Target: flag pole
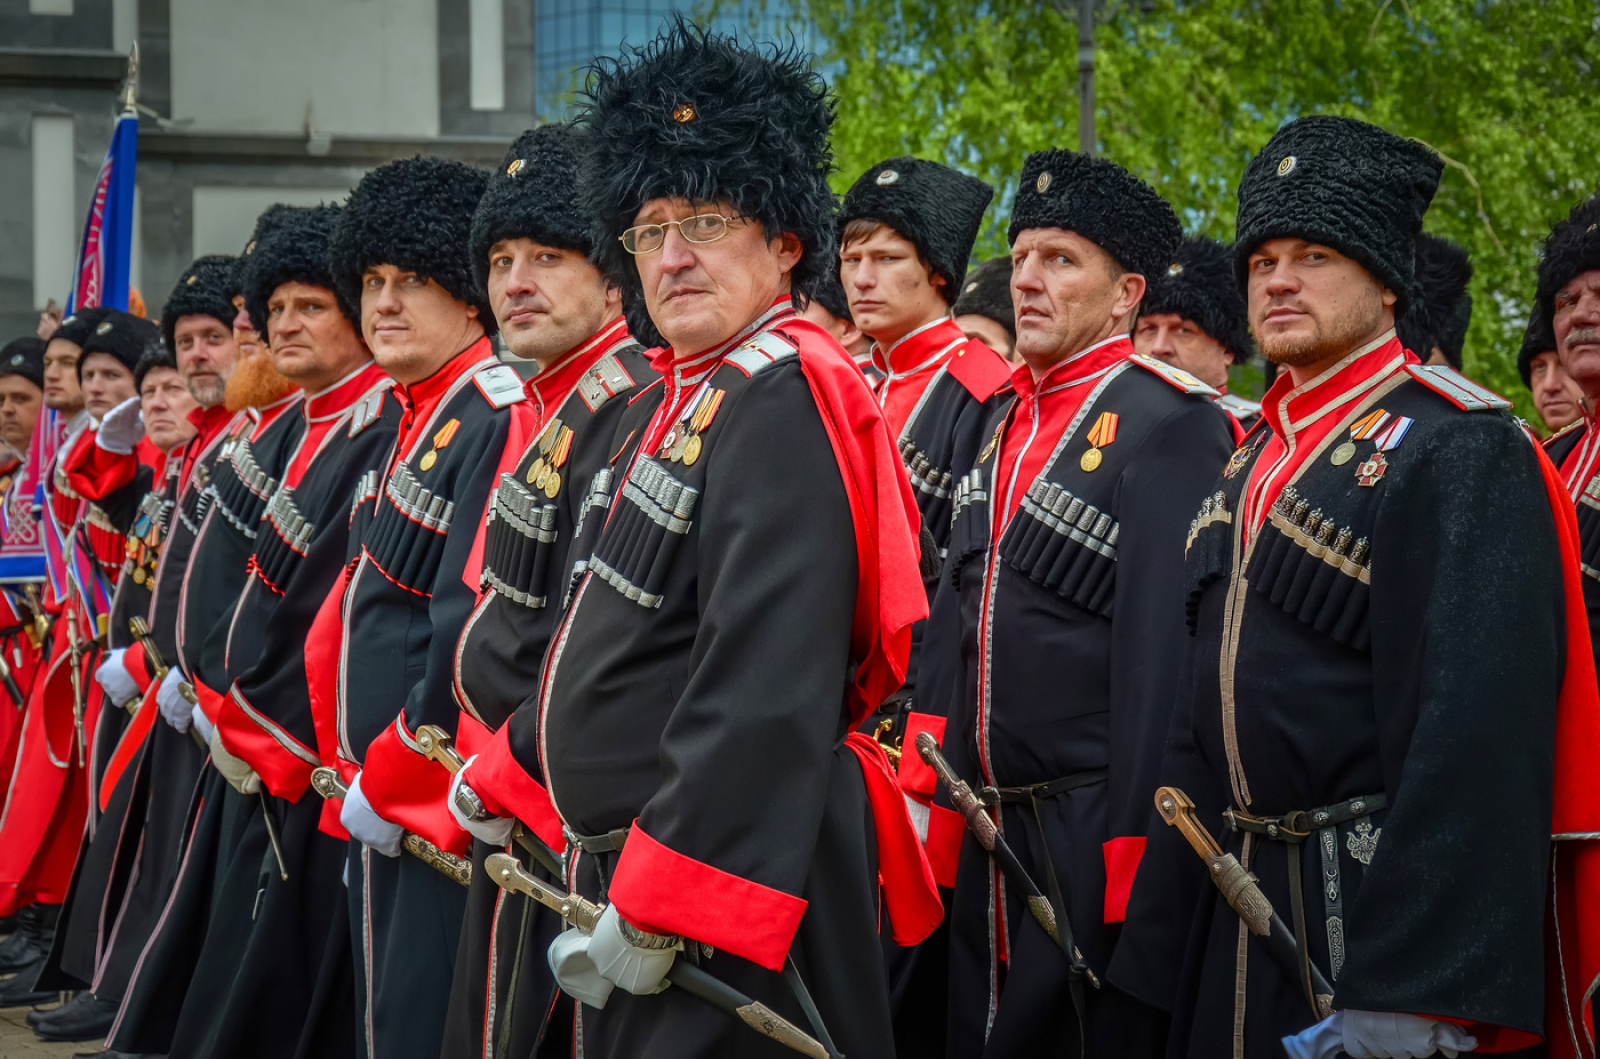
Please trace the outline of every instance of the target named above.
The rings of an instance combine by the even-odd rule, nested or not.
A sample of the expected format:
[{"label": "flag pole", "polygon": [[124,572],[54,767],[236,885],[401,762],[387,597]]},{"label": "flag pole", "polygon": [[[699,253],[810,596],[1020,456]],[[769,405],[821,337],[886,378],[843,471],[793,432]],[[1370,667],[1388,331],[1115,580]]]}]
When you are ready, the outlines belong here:
[{"label": "flag pole", "polygon": [[122,104],[124,112],[136,111],[139,69],[139,44],[135,41],[131,47],[128,60],[126,83],[123,95]]}]

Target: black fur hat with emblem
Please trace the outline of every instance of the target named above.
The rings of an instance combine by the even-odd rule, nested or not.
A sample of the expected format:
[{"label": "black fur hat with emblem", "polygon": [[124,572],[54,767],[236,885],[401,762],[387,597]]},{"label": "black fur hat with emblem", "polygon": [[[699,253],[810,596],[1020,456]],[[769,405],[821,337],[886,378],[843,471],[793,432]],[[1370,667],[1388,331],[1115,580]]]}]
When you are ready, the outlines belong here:
[{"label": "black fur hat with emblem", "polygon": [[1003,257],[984,262],[969,271],[962,282],[959,294],[952,308],[952,315],[982,315],[998,323],[1015,339],[1015,314],[1010,285],[1013,268],[1009,257]]},{"label": "black fur hat with emblem", "polygon": [[367,173],[353,190],[338,219],[330,241],[329,260],[336,291],[349,305],[359,307],[362,275],[368,267],[387,264],[435,282],[453,297],[478,309],[478,320],[491,337],[497,332],[496,321],[475,279],[468,246],[474,214],[489,179],[484,171],[453,160],[417,157],[385,164]]},{"label": "black fur hat with emblem", "polygon": [[791,273],[792,289],[808,297],[828,269],[827,256],[835,252],[835,199],[826,180],[833,164],[828,140],[834,109],[825,84],[801,50],[770,45],[758,50],[727,36],[709,33],[677,17],[657,39],[616,59],[598,58],[591,69],[579,124],[590,134],[581,196],[585,213],[594,220],[595,260],[626,290],[639,291],[638,271],[619,239],[646,203],[667,196],[702,203],[725,201],[732,212],[759,223],[769,236],[789,232],[799,240],[803,254]]},{"label": "black fur hat with emblem", "polygon": [[1536,309],[1530,316],[1517,358],[1517,367],[1524,386],[1531,388],[1531,369],[1534,358],[1543,353],[1550,352],[1557,352],[1555,339],[1550,319]]},{"label": "black fur hat with emblem", "polygon": [[15,375],[26,379],[42,390],[43,382],[43,359],[47,343],[34,336],[26,336],[13,340],[0,349],[0,376]]},{"label": "black fur hat with emblem", "polygon": [[1567,217],[1555,223],[1545,243],[1537,274],[1537,289],[1535,314],[1544,316],[1547,326],[1553,318],[1554,296],[1568,283],[1585,272],[1600,269],[1600,193],[1596,193],[1572,208]]},{"label": "black fur hat with emblem", "polygon": [[479,201],[471,225],[469,246],[475,279],[480,289],[487,290],[488,251],[496,242],[524,237],[546,246],[588,254],[592,252],[591,229],[578,204],[579,171],[584,148],[582,131],[564,123],[551,123],[522,133],[509,149],[499,168],[489,176],[487,189]]},{"label": "black fur hat with emblem", "polygon": [[257,232],[241,262],[242,287],[247,312],[259,331],[265,336],[268,304],[273,293],[283,283],[298,282],[332,291],[343,315],[360,331],[359,303],[351,303],[335,285],[329,262],[330,239],[342,211],[338,206],[321,205],[312,207],[272,207],[275,212],[269,224],[258,224]]},{"label": "black fur hat with emblem", "polygon": [[1008,236],[1013,245],[1022,231],[1033,228],[1061,228],[1085,237],[1109,253],[1123,269],[1149,277],[1170,265],[1173,252],[1183,235],[1173,207],[1149,185],[1117,164],[1106,159],[1057,148],[1035,152],[1026,159],[1014,204]]},{"label": "black fur hat with emblem", "polygon": [[236,312],[231,299],[237,289],[237,259],[230,255],[207,255],[198,259],[182,274],[168,298],[161,317],[160,331],[167,348],[176,351],[173,328],[181,317],[194,315],[211,316],[231,331]]},{"label": "black fur hat with emblem", "polygon": [[1252,352],[1245,301],[1236,282],[1230,248],[1210,237],[1194,235],[1182,240],[1167,267],[1148,279],[1147,290],[1139,306],[1140,316],[1173,314],[1192,322],[1231,354],[1235,364],[1242,364]]},{"label": "black fur hat with emblem", "polygon": [[109,314],[113,311],[110,307],[98,306],[78,310],[63,319],[61,324],[51,337],[69,341],[81,348],[96,326]]},{"label": "black fur hat with emblem", "polygon": [[1467,249],[1444,238],[1425,233],[1418,238],[1415,253],[1415,293],[1409,309],[1397,319],[1396,330],[1402,345],[1425,361],[1436,346],[1453,368],[1461,369],[1466,334],[1471,320],[1472,301],[1467,287],[1473,275],[1473,267]]},{"label": "black fur hat with emblem", "polygon": [[1265,242],[1279,238],[1293,238],[1328,246],[1355,261],[1397,296],[1396,318],[1404,315],[1416,294],[1415,247],[1425,214],[1438,185],[1444,163],[1432,148],[1357,119],[1314,114],[1285,124],[1248,165],[1240,181],[1234,251],[1236,272],[1242,287],[1249,256]]},{"label": "black fur hat with emblem", "polygon": [[144,319],[112,308],[84,340],[76,366],[78,377],[81,383],[85,364],[91,354],[100,353],[111,356],[132,373],[148,350],[161,345],[161,335],[158,326]]},{"label": "black fur hat with emblem", "polygon": [[874,220],[887,225],[915,246],[924,261],[944,282],[940,290],[947,304],[954,302],[985,212],[993,196],[993,190],[982,181],[941,164],[912,157],[896,157],[869,168],[846,193],[839,219],[840,230],[854,220]]}]

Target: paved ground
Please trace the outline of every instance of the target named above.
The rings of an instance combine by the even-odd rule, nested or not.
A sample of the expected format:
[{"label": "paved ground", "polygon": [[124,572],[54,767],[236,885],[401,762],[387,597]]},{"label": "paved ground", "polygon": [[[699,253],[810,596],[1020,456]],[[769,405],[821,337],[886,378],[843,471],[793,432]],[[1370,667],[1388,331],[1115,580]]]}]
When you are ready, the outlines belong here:
[{"label": "paved ground", "polygon": [[98,1047],[98,1043],[72,1044],[50,1043],[38,1039],[25,1022],[25,1017],[32,1009],[28,1007],[0,1009],[0,1059],[67,1059],[79,1052],[94,1052]]}]

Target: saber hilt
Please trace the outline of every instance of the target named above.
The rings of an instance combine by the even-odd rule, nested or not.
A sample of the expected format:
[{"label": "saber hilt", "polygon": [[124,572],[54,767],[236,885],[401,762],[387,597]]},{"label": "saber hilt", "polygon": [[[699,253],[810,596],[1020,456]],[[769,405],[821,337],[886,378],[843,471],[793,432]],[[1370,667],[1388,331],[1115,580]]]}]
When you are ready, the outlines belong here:
[{"label": "saber hilt", "polygon": [[[401,839],[401,846],[403,850],[463,886],[470,886],[473,862],[447,852],[421,836],[411,832],[404,832]],[[345,798],[349,786],[343,782],[336,769],[325,765],[312,770],[310,781],[313,790],[325,799]]]},{"label": "saber hilt", "polygon": [[[150,666],[154,680],[158,683],[163,681],[170,670],[145,621],[136,616],[129,619],[130,632],[141,647]],[[198,705],[199,701],[192,682],[180,681],[177,687],[181,696],[192,705]]]},{"label": "saber hilt", "polygon": [[[467,762],[454,747],[452,737],[437,725],[425,724],[418,727],[415,737],[416,746],[424,756],[440,764],[453,775],[458,774]],[[550,847],[541,839],[530,832],[522,822],[514,821],[512,837],[516,844],[538,861],[542,867],[559,877],[566,875],[565,857]]]}]

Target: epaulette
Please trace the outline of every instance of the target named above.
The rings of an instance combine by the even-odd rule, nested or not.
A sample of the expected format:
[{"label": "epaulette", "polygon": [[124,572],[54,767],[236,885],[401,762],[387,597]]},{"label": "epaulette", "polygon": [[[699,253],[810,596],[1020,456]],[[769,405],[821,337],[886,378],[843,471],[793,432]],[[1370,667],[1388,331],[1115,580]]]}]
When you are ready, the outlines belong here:
[{"label": "epaulette", "polygon": [[1217,397],[1219,392],[1214,389],[1183,369],[1176,367],[1144,354],[1135,353],[1128,357],[1129,361],[1150,371],[1184,392]]},{"label": "epaulette", "polygon": [[581,377],[577,385],[577,392],[591,413],[596,412],[614,396],[634,387],[636,383],[613,352],[607,352]]},{"label": "epaulette", "polygon": [[1223,393],[1217,400],[1218,404],[1235,415],[1240,417],[1261,415],[1262,405],[1231,393]]},{"label": "epaulette", "polygon": [[733,351],[725,356],[725,361],[752,377],[773,364],[797,355],[799,350],[795,345],[769,329],[742,343]]},{"label": "epaulette", "polygon": [[379,418],[388,387],[384,387],[368,395],[356,404],[352,410],[348,430],[348,437],[354,438]]},{"label": "epaulette", "polygon": [[1512,406],[1510,401],[1473,382],[1449,367],[1441,365],[1407,364],[1404,369],[1419,382],[1438,393],[1463,410],[1476,411],[1508,408]]},{"label": "epaulette", "polygon": [[1543,447],[1548,448],[1555,442],[1576,430],[1583,428],[1586,423],[1586,417],[1581,417],[1540,441]]},{"label": "epaulette", "polygon": [[523,381],[511,367],[501,364],[477,372],[473,377],[474,382],[487,401],[496,409],[501,409],[526,399]]},{"label": "epaulette", "polygon": [[1010,383],[1014,369],[1004,358],[978,340],[968,340],[946,362],[946,371],[978,401],[986,401]]}]

